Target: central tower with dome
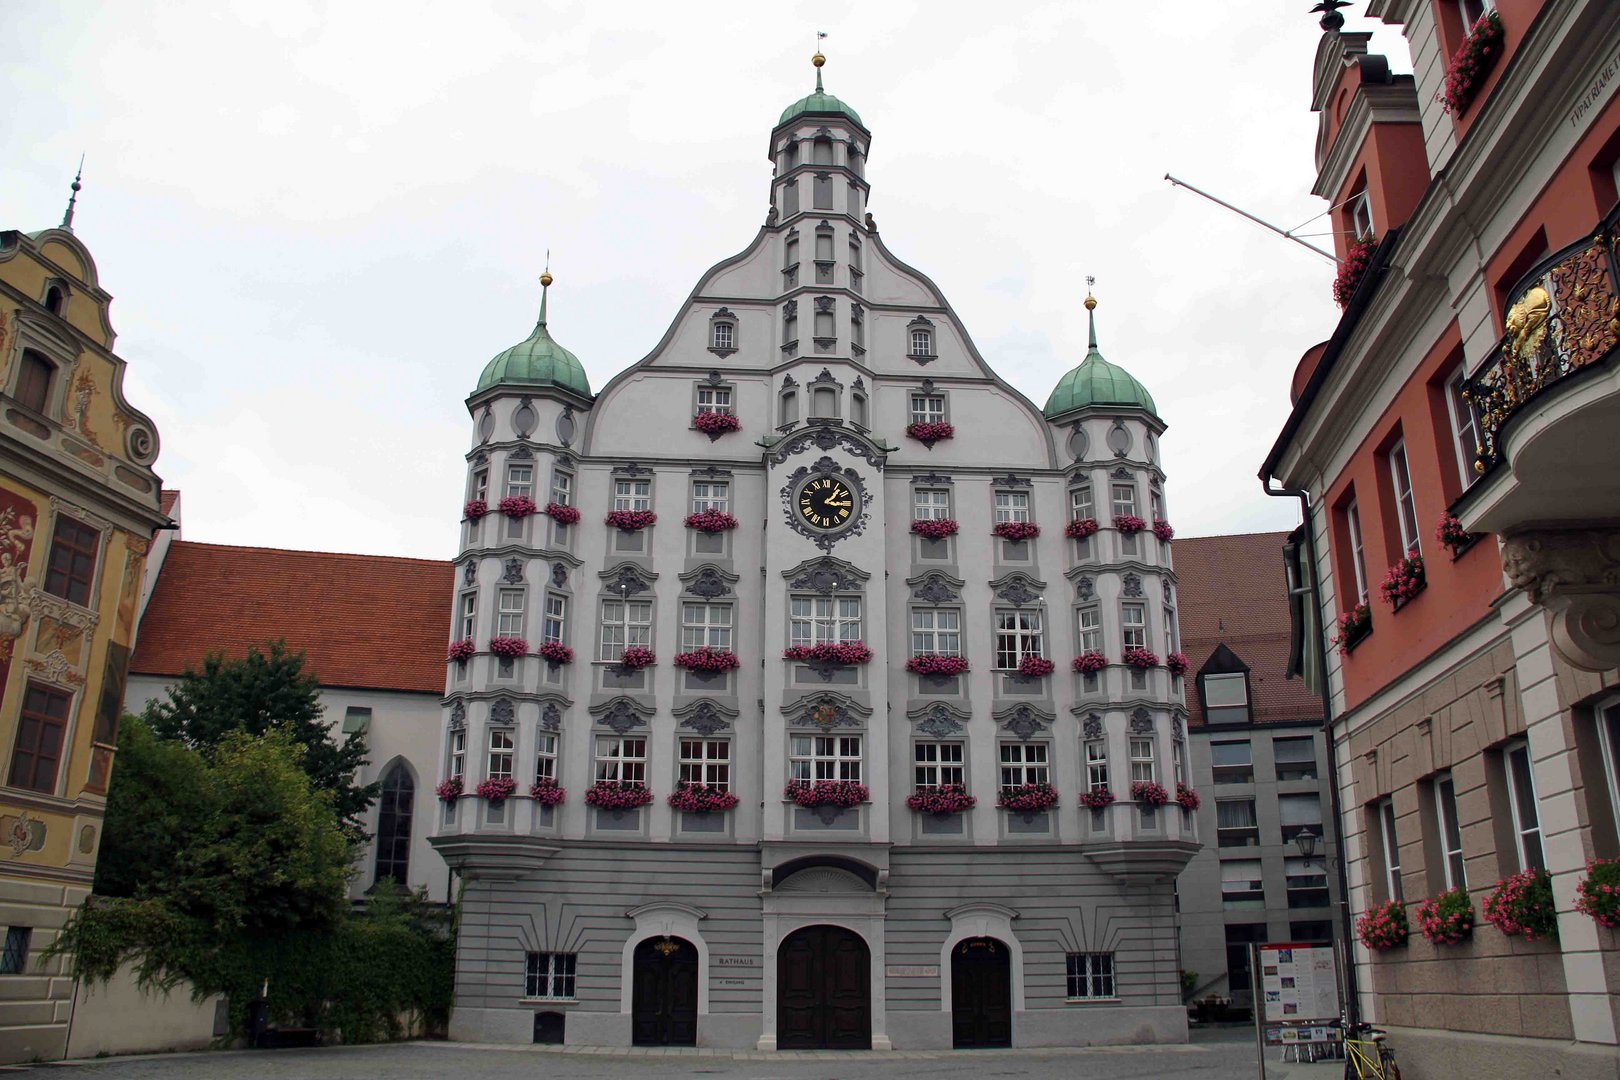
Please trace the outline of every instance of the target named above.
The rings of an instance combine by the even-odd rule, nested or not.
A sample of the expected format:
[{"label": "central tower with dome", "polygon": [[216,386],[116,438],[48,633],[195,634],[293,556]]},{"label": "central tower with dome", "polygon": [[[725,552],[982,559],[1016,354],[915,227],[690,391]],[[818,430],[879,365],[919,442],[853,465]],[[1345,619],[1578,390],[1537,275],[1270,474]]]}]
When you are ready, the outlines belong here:
[{"label": "central tower with dome", "polygon": [[748,247],[705,272],[654,349],[593,393],[577,358],[553,338],[549,273],[534,333],[486,364],[467,403],[473,423],[446,686],[437,847],[464,881],[452,1036],[472,1040],[779,1048],[1029,1046],[1185,1040],[1173,915],[1173,879],[1196,847],[1186,789],[1183,692],[1155,403],[1141,384],[1092,348],[1040,410],[995,374],[933,283],[890,253],[867,215],[870,135],[856,111],[823,89],[818,53],[815,92],[787,107],[770,135],[771,213]]}]

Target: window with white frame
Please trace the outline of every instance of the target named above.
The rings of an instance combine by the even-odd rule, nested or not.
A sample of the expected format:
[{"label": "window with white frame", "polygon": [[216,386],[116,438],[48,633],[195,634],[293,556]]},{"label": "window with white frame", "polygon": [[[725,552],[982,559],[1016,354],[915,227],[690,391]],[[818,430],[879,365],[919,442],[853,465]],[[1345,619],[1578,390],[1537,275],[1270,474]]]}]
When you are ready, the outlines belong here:
[{"label": "window with white frame", "polygon": [[793,735],[790,740],[790,779],[794,782],[838,781],[859,782],[862,776],[862,737],[857,735]]},{"label": "window with white frame", "polygon": [[615,479],[612,509],[618,511],[644,511],[652,509],[650,496],[651,481],[639,479]]},{"label": "window with white frame", "polygon": [[1507,775],[1511,808],[1520,870],[1545,869],[1542,839],[1532,766],[1527,743],[1523,740],[1517,740],[1506,747],[1503,754]]},{"label": "window with white frame", "polygon": [[1132,782],[1156,782],[1155,741],[1150,737],[1131,737],[1129,741],[1129,758],[1131,778]]},{"label": "window with white frame", "polygon": [[1067,984],[1067,1000],[1113,999],[1117,997],[1114,967],[1114,954],[1103,952],[1071,952],[1066,954]]},{"label": "window with white frame", "polygon": [[1256,847],[1259,843],[1259,835],[1256,803],[1253,798],[1221,799],[1215,800],[1218,848]]},{"label": "window with white frame", "polygon": [[1247,694],[1247,679],[1244,673],[1205,674],[1201,676],[1203,698],[1207,722],[1213,724],[1247,722],[1250,717]]},{"label": "window with white frame", "polygon": [[1465,34],[1489,11],[1495,10],[1495,0],[1457,0],[1457,4],[1462,21],[1463,29]]},{"label": "window with white frame", "polygon": [[911,613],[913,655],[935,654],[953,656],[961,655],[960,611],[953,609],[931,608],[914,608]]},{"label": "window with white frame", "polygon": [[1374,228],[1369,196],[1366,190],[1362,189],[1348,200],[1347,211],[1356,240],[1360,241],[1372,237]]},{"label": "window with white frame", "polygon": [[711,326],[711,347],[715,349],[734,349],[735,329],[734,324],[724,321],[715,321]]},{"label": "window with white frame", "polygon": [[914,488],[913,493],[913,520],[945,520],[950,518],[950,493],[947,489],[925,488]]},{"label": "window with white frame", "polygon": [[[732,389],[725,387],[714,387],[700,386],[697,390],[697,412],[702,413],[713,413],[731,415],[733,411]],[[723,327],[729,336],[731,327],[727,324],[716,324],[716,331]],[[716,347],[731,348],[730,344],[722,346],[717,344]]]},{"label": "window with white frame", "polygon": [[912,393],[910,397],[910,423],[936,423],[945,421],[945,396],[940,394]]},{"label": "window with white frame", "polygon": [[1415,502],[1404,439],[1392,446],[1388,456],[1388,460],[1404,554],[1414,556],[1421,554]]},{"label": "window with white frame", "polygon": [[1378,834],[1379,848],[1383,860],[1385,896],[1389,899],[1405,900],[1401,879],[1401,866],[1395,814],[1392,799],[1384,798],[1373,803],[1371,807],[1371,819]]},{"label": "window with white frame", "polygon": [[554,470],[551,479],[551,489],[550,500],[562,506],[571,506],[573,475],[563,470]]},{"label": "window with white frame", "polygon": [[542,641],[549,643],[562,643],[565,637],[567,598],[555,593],[546,593],[542,632]]},{"label": "window with white frame", "polygon": [[600,661],[615,662],[621,659],[626,648],[633,646],[651,646],[651,629],[652,605],[650,601],[627,601],[616,599],[603,599],[602,606]]},{"label": "window with white frame", "polygon": [[605,736],[596,737],[596,752],[595,779],[600,782],[646,783],[646,737]]},{"label": "window with white frame", "polygon": [[458,640],[470,640],[474,635],[476,627],[476,617],[477,595],[474,591],[462,594],[457,624]]},{"label": "window with white frame", "polygon": [[1146,614],[1144,603],[1122,603],[1121,608],[1121,625],[1124,648],[1147,648]]},{"label": "window with white frame", "polygon": [[[864,428],[869,426],[868,407],[868,400],[866,395],[858,390],[851,390],[851,419],[854,424]],[[861,345],[863,336],[863,322],[858,319],[853,322],[853,340],[856,345]]]},{"label": "window with white frame", "polygon": [[1299,856],[1284,856],[1285,881],[1288,907],[1292,909],[1303,908],[1324,908],[1330,904],[1325,858],[1317,858],[1309,860]]},{"label": "window with white frame", "polygon": [[999,746],[1001,786],[1005,789],[1050,782],[1049,746],[1043,742],[1002,741]]},{"label": "window with white frame", "polygon": [[1462,394],[1466,373],[1465,365],[1459,363],[1445,384],[1445,393],[1456,455],[1461,487],[1466,490],[1477,476],[1473,464],[1479,450],[1477,416],[1472,405]]},{"label": "window with white frame", "polygon": [[1189,782],[1187,770],[1184,744],[1180,739],[1172,741],[1172,753],[1173,779],[1179,785],[1185,785]]},{"label": "window with white frame", "polygon": [[790,600],[790,645],[807,646],[827,642],[849,642],[862,640],[862,617],[861,598],[848,596],[792,596]]},{"label": "window with white frame", "polygon": [[1313,794],[1284,794],[1278,796],[1278,806],[1281,837],[1285,844],[1292,842],[1296,837],[1304,833],[1319,837],[1323,836],[1323,820],[1320,795]]},{"label": "window with white frame", "polygon": [[1356,592],[1356,604],[1365,604],[1368,600],[1368,581],[1365,567],[1364,548],[1358,503],[1352,499],[1346,506],[1346,522],[1349,538]]},{"label": "window with white frame", "polygon": [[956,741],[919,741],[914,744],[914,779],[915,789],[920,792],[936,789],[944,785],[965,785],[964,743]]},{"label": "window with white frame", "polygon": [[701,513],[709,511],[729,512],[729,481],[694,481],[692,485],[691,502],[691,513]]},{"label": "window with white frame", "polygon": [[679,749],[679,780],[684,783],[704,785],[722,791],[729,790],[731,759],[731,744],[727,739],[681,738]]},{"label": "window with white frame", "polygon": [[1609,698],[1594,709],[1600,753],[1602,758],[1611,812],[1614,818],[1616,830],[1620,834],[1620,698]]},{"label": "window with white frame", "polygon": [[1131,483],[1112,483],[1111,488],[1112,503],[1111,508],[1113,517],[1115,521],[1125,516],[1137,516],[1137,490],[1135,485]]},{"label": "window with white frame", "polygon": [[1221,861],[1221,872],[1223,907],[1227,909],[1246,909],[1261,908],[1265,907],[1264,884],[1261,859],[1235,859]]},{"label": "window with white frame", "polygon": [[450,732],[449,745],[449,776],[456,778],[462,778],[466,776],[467,732],[463,729],[458,729]]},{"label": "window with white frame", "polygon": [[1463,855],[1454,780],[1450,771],[1435,775],[1433,789],[1445,884],[1448,890],[1467,887],[1465,864]]},{"label": "window with white frame", "polygon": [[1037,658],[1044,656],[1041,610],[999,608],[995,611],[996,627],[996,667],[1002,670],[1014,670],[1026,656]]},{"label": "window with white frame", "polygon": [[933,336],[931,330],[922,328],[913,328],[910,333],[910,356],[933,356]]},{"label": "window with white frame", "polygon": [[1088,482],[1074,487],[1070,489],[1071,515],[1071,520],[1095,519],[1095,512],[1092,488]]},{"label": "window with white frame", "polygon": [[1228,784],[1248,784],[1253,782],[1252,746],[1248,740],[1235,741],[1211,741],[1210,746],[1213,782],[1217,785]]},{"label": "window with white frame", "polygon": [[533,466],[529,464],[509,464],[506,468],[506,484],[505,493],[506,497],[532,497],[533,491]]},{"label": "window with white frame", "polygon": [[497,634],[504,637],[523,637],[525,632],[525,591],[521,589],[500,589],[498,595]]},{"label": "window with white frame", "polygon": [[469,488],[469,499],[487,501],[489,492],[489,471],[486,467],[475,471],[471,476]]},{"label": "window with white frame", "polygon": [[1083,744],[1086,775],[1087,790],[1093,791],[1110,788],[1107,746],[1105,739],[1087,739]]},{"label": "window with white frame", "polygon": [[1099,607],[1094,606],[1080,608],[1077,612],[1079,645],[1081,652],[1102,651],[1102,632]]},{"label": "window with white frame", "polygon": [[1150,489],[1149,493],[1151,514],[1152,519],[1156,521],[1164,519],[1163,495],[1160,491]]},{"label": "window with white frame", "polygon": [[540,730],[536,735],[536,764],[535,773],[536,781],[550,780],[555,782],[558,778],[558,733]]},{"label": "window with white frame", "polygon": [[682,607],[681,645],[683,652],[705,647],[729,651],[732,647],[732,632],[733,614],[732,605],[725,603],[683,602]]},{"label": "window with white frame", "polygon": [[1163,616],[1164,641],[1167,652],[1176,652],[1179,648],[1179,637],[1175,609],[1167,605],[1162,610]]},{"label": "window with white frame", "polygon": [[573,1000],[576,994],[576,953],[529,952],[526,959],[525,996],[530,999],[543,1000]]},{"label": "window with white frame", "polygon": [[996,524],[1011,522],[1030,522],[1030,496],[1027,492],[1004,491],[996,491],[994,495],[994,515]]},{"label": "window with white frame", "polygon": [[489,778],[510,778],[513,774],[514,744],[513,731],[509,728],[491,728],[488,732],[488,745],[487,774]]}]

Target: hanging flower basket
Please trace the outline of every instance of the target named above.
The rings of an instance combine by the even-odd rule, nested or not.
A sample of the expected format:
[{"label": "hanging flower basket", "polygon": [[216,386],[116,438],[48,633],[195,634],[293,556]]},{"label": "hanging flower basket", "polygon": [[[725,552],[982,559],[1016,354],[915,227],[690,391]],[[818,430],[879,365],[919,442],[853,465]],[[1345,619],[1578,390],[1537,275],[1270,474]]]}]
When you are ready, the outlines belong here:
[{"label": "hanging flower basket", "polygon": [[569,647],[557,642],[545,642],[539,648],[538,655],[548,663],[554,665],[572,664],[574,658],[574,651]]},{"label": "hanging flower basket", "polygon": [[677,812],[688,813],[704,813],[723,812],[738,806],[739,798],[729,791],[699,783],[683,781],[666,798],[667,804]]},{"label": "hanging flower basket", "polygon": [[1040,530],[1038,524],[1031,522],[1007,521],[998,523],[993,528],[993,535],[1009,541],[1025,541],[1039,536]]},{"label": "hanging flower basket", "polygon": [[1082,807],[1095,811],[1101,811],[1116,801],[1116,797],[1109,787],[1094,787],[1081,793],[1079,797],[1079,803]]},{"label": "hanging flower basket", "polygon": [[489,651],[500,657],[512,659],[518,658],[527,654],[528,650],[526,639],[519,637],[504,637],[498,636],[490,638],[489,645]]},{"label": "hanging flower basket", "polygon": [[605,525],[625,531],[637,531],[651,526],[656,523],[657,517],[655,512],[648,510],[612,510],[605,516]]},{"label": "hanging flower basket", "polygon": [[912,521],[910,529],[912,533],[929,539],[940,540],[956,535],[959,530],[958,522],[952,519],[920,519]]},{"label": "hanging flower basket", "polygon": [[1443,87],[1435,96],[1449,115],[1458,116],[1464,113],[1503,51],[1504,32],[1498,12],[1493,10],[1485,13],[1471,28],[1467,38],[1448,64]]},{"label": "hanging flower basket", "polygon": [[626,671],[635,671],[656,664],[656,656],[653,650],[642,646],[631,646],[624,649],[617,666]]},{"label": "hanging flower basket", "polygon": [[1162,519],[1154,519],[1152,526],[1152,530],[1157,538],[1162,541],[1167,542],[1172,541],[1174,534],[1174,530],[1170,523]]},{"label": "hanging flower basket", "polygon": [[687,515],[684,521],[684,527],[711,534],[737,529],[740,523],[735,516],[727,512],[711,509]]},{"label": "hanging flower basket", "polygon": [[1100,527],[1096,518],[1082,518],[1069,521],[1065,528],[1066,537],[1077,540],[1084,539],[1098,532]]},{"label": "hanging flower basket", "polygon": [[508,496],[500,500],[498,507],[501,513],[510,518],[521,519],[537,513],[538,509],[533,499],[527,496]]},{"label": "hanging flower basket", "polygon": [[511,777],[496,777],[486,779],[477,785],[476,792],[478,796],[492,803],[499,804],[511,796],[516,789],[516,783]]},{"label": "hanging flower basket", "polygon": [[1467,532],[1455,516],[1448,512],[1443,514],[1437,527],[1436,538],[1451,551],[1453,560],[1458,558],[1482,538],[1483,534]]},{"label": "hanging flower basket", "polygon": [[570,525],[578,523],[581,519],[581,512],[575,507],[558,503],[554,501],[546,504],[544,512],[559,524],[564,525]]},{"label": "hanging flower basket", "polygon": [[740,660],[733,651],[708,647],[701,647],[695,650],[675,654],[672,662],[678,667],[697,672],[720,673],[740,668]]},{"label": "hanging flower basket", "polygon": [[1369,604],[1361,603],[1338,617],[1338,630],[1332,641],[1341,654],[1347,655],[1371,629],[1372,622]]},{"label": "hanging flower basket", "polygon": [[783,651],[783,659],[825,665],[846,666],[864,664],[872,659],[872,651],[861,641],[847,642],[824,642],[809,646],[792,646]]},{"label": "hanging flower basket", "polygon": [[1038,678],[1052,674],[1055,669],[1054,663],[1043,657],[1030,655],[1022,657],[1017,668],[1019,675],[1029,678]]},{"label": "hanging flower basket", "polygon": [[1170,801],[1170,794],[1164,786],[1153,781],[1134,781],[1131,786],[1131,793],[1133,800],[1151,807],[1161,807]]},{"label": "hanging flower basket", "polygon": [[1471,936],[1475,920],[1475,912],[1469,895],[1465,889],[1457,888],[1421,901],[1416,910],[1417,921],[1424,937],[1436,944],[1458,944]]},{"label": "hanging flower basket", "polygon": [[1377,238],[1370,235],[1367,239],[1349,244],[1332,286],[1333,299],[1342,308],[1346,308],[1370,266],[1372,256],[1378,245]]},{"label": "hanging flower basket", "polygon": [[742,426],[740,419],[732,414],[708,411],[695,414],[692,423],[692,427],[714,439],[722,435],[740,430]]},{"label": "hanging flower basket", "polygon": [[489,513],[489,507],[487,501],[482,499],[475,499],[467,502],[464,506],[464,518],[476,522]]},{"label": "hanging flower basket", "polygon": [[1558,930],[1555,904],[1549,876],[1545,870],[1531,870],[1514,874],[1500,880],[1494,890],[1484,898],[1483,917],[1504,934],[1534,940],[1557,937]]},{"label": "hanging flower basket", "polygon": [[1126,665],[1139,669],[1145,670],[1158,666],[1159,660],[1156,654],[1144,648],[1132,646],[1123,650],[1122,659]]},{"label": "hanging flower basket", "polygon": [[1356,919],[1356,935],[1363,945],[1375,951],[1386,951],[1406,944],[1411,932],[1404,906],[1399,900],[1391,900],[1385,903],[1373,905]]},{"label": "hanging flower basket", "polygon": [[1587,863],[1587,874],[1578,884],[1576,890],[1575,909],[1591,918],[1601,926],[1612,929],[1620,929],[1620,859],[1610,860],[1593,859]]},{"label": "hanging flower basket", "polygon": [[822,780],[813,782],[797,781],[789,783],[784,790],[784,798],[806,808],[827,807],[852,807],[868,802],[871,796],[866,785],[851,781]]},{"label": "hanging flower basket", "polygon": [[567,794],[566,789],[558,785],[554,778],[539,778],[529,789],[530,798],[538,805],[542,807],[554,807],[564,802]]},{"label": "hanging flower basket", "polygon": [[1147,522],[1139,516],[1126,514],[1114,517],[1114,526],[1121,534],[1130,535],[1138,533],[1147,528]]},{"label": "hanging flower basket", "polygon": [[1059,801],[1058,791],[1050,784],[1042,782],[1001,788],[998,794],[997,803],[1001,808],[1020,813],[1032,813],[1043,812],[1056,806]]},{"label": "hanging flower basket", "polygon": [[1201,805],[1201,798],[1196,790],[1185,784],[1177,782],[1175,800],[1185,811],[1197,811]]},{"label": "hanging flower basket", "polygon": [[1173,652],[1168,654],[1165,660],[1165,665],[1172,674],[1178,676],[1184,675],[1190,665],[1188,659],[1183,653]]},{"label": "hanging flower basket", "polygon": [[963,656],[927,653],[914,656],[908,659],[905,665],[906,671],[923,676],[953,676],[967,673],[971,669],[968,660]]},{"label": "hanging flower basket", "polygon": [[977,801],[976,797],[968,793],[965,787],[959,784],[945,784],[938,786],[919,789],[906,799],[906,806],[914,812],[944,815],[964,812],[975,808]]},{"label": "hanging flower basket", "polygon": [[436,786],[436,795],[443,803],[454,803],[463,793],[463,780],[460,776],[448,778]]},{"label": "hanging flower basket", "polygon": [[1397,610],[1413,599],[1427,584],[1422,556],[1405,556],[1397,563],[1390,567],[1379,587],[1382,598]]},{"label": "hanging flower basket", "polygon": [[450,642],[447,659],[452,661],[465,662],[476,654],[476,646],[471,638]]},{"label": "hanging flower basket", "polygon": [[906,432],[908,436],[921,442],[930,448],[935,442],[952,439],[954,435],[954,426],[945,422],[919,422],[908,425]]},{"label": "hanging flower basket", "polygon": [[1109,666],[1109,662],[1105,654],[1096,650],[1089,650],[1074,658],[1072,665],[1073,671],[1081,673],[1094,673],[1101,672]]},{"label": "hanging flower basket", "polygon": [[632,810],[653,802],[653,794],[645,784],[640,782],[599,780],[586,790],[584,797],[586,804],[601,809],[619,811]]}]

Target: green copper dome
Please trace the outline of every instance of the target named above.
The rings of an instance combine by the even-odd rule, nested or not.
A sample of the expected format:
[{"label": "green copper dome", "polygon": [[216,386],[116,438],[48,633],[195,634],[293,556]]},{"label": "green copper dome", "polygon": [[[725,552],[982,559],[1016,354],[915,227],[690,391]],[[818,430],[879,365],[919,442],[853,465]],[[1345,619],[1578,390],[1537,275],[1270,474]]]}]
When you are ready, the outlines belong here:
[{"label": "green copper dome", "polygon": [[546,323],[546,299],[543,291],[539,321],[528,338],[496,355],[485,367],[479,378],[475,394],[499,385],[554,386],[588,398],[592,395],[583,367],[576,356],[558,344],[549,334]]},{"label": "green copper dome", "polygon": [[825,58],[818,53],[812,62],[816,65],[816,88],[814,92],[787,107],[779,117],[778,127],[802,115],[843,115],[864,128],[864,124],[855,110],[835,96],[824,92],[820,70]]},{"label": "green copper dome", "polygon": [[[1049,420],[1076,409],[1092,406],[1137,406],[1157,415],[1154,401],[1144,386],[1124,369],[1105,360],[1098,350],[1093,313],[1088,354],[1081,363],[1061,377],[1042,411]],[[1088,297],[1088,308],[1093,308],[1096,302]]]}]

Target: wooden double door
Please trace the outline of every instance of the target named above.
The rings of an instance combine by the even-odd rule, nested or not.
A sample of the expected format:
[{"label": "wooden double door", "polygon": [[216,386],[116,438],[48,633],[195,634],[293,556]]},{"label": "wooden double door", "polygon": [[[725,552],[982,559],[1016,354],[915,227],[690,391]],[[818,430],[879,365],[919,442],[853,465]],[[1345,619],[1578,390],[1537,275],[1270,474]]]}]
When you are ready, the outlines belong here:
[{"label": "wooden double door", "polygon": [[696,1046],[698,1003],[698,954],[695,946],[682,938],[664,937],[644,940],[636,947],[633,956],[632,1017],[634,1045],[650,1046]]},{"label": "wooden double door", "polygon": [[951,958],[953,1046],[959,1048],[988,1047],[1008,1047],[1012,1046],[1011,985],[1010,953],[1005,943],[993,938],[968,938],[956,945]]},{"label": "wooden double door", "polygon": [[803,928],[789,935],[779,947],[777,971],[777,1044],[782,1049],[871,1049],[870,954],[865,942],[856,933],[840,927],[822,925]]}]

